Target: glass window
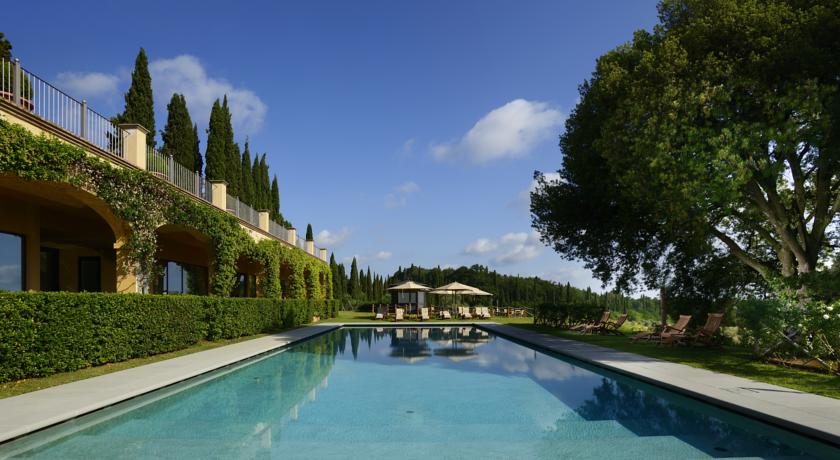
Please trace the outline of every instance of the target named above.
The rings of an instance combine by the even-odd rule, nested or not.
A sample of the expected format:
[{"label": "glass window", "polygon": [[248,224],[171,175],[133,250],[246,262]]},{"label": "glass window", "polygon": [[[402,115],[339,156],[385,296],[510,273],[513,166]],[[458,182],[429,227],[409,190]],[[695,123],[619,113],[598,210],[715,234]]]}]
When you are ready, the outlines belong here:
[{"label": "glass window", "polygon": [[59,291],[59,250],[55,248],[41,247],[40,250],[40,290],[50,292]]},{"label": "glass window", "polygon": [[79,257],[78,286],[79,292],[101,292],[101,262],[99,257]]},{"label": "glass window", "polygon": [[257,296],[257,279],[256,275],[248,275],[248,292],[249,297],[256,298]]},{"label": "glass window", "polygon": [[160,292],[166,294],[182,294],[207,295],[207,268],[178,262],[170,261],[165,261],[164,266]]},{"label": "glass window", "polygon": [[7,233],[0,233],[0,290],[13,291],[20,291],[24,290],[24,236]]},{"label": "glass window", "polygon": [[237,273],[235,277],[235,281],[231,293],[231,297],[246,297],[246,289],[247,281],[245,273]]}]

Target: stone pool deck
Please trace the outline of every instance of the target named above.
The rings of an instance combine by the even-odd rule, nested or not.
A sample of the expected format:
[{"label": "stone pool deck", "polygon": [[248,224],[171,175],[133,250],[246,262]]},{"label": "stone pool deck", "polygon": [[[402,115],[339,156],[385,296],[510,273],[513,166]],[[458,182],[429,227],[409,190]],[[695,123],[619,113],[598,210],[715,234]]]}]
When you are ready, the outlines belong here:
[{"label": "stone pool deck", "polygon": [[338,328],[340,324],[320,324],[288,331],[138,367],[53,387],[0,400],[0,443],[26,434],[182,381]]},{"label": "stone pool deck", "polygon": [[549,350],[677,392],[753,418],[792,430],[840,446],[840,400],[830,398],[698,368],[598,346],[506,325],[481,323],[476,325],[493,333],[544,349]]}]

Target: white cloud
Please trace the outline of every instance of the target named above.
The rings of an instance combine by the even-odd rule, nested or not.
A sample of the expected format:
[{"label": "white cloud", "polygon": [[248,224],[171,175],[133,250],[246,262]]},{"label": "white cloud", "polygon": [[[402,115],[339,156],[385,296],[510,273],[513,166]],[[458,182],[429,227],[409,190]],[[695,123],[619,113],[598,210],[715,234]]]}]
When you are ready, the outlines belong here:
[{"label": "white cloud", "polygon": [[57,86],[69,94],[76,98],[83,99],[88,99],[96,97],[103,98],[109,98],[115,96],[118,92],[118,86],[120,79],[117,75],[97,72],[60,72],[56,78]]},{"label": "white cloud", "polygon": [[534,231],[530,232],[513,232],[505,234],[496,240],[485,238],[480,238],[474,241],[465,247],[463,253],[469,255],[483,255],[498,252],[491,260],[498,265],[510,265],[530,260],[537,257],[541,253],[542,246],[537,232]]},{"label": "white cloud", "polygon": [[406,205],[408,201],[408,197],[418,192],[420,188],[417,184],[412,181],[409,181],[395,187],[393,191],[385,195],[384,200],[384,206],[387,208],[391,208],[402,207]]},{"label": "white cloud", "polygon": [[483,254],[494,251],[498,248],[498,243],[486,238],[480,238],[466,246],[463,252],[466,254],[474,255]]},{"label": "white cloud", "polygon": [[500,159],[523,157],[539,143],[555,135],[564,118],[561,112],[544,102],[515,99],[485,115],[458,141],[431,145],[432,156],[439,160],[467,157],[475,163],[481,164]]},{"label": "white cloud", "polygon": [[190,55],[182,55],[169,59],[160,59],[151,62],[149,67],[152,77],[154,94],[156,98],[155,103],[158,107],[165,107],[174,92],[184,94],[193,120],[201,126],[206,126],[209,120],[209,113],[214,101],[227,95],[235,132],[239,136],[255,133],[261,129],[267,112],[267,106],[254,92],[248,89],[235,86],[224,79],[209,76],[199,59]]},{"label": "white cloud", "polygon": [[399,155],[402,157],[407,158],[412,156],[414,151],[414,147],[416,142],[414,138],[410,138],[404,142],[400,150],[399,151]]},{"label": "white cloud", "polygon": [[377,260],[387,260],[391,258],[392,254],[391,252],[385,251],[380,251],[375,254],[373,258]]},{"label": "white cloud", "polygon": [[344,227],[339,230],[334,232],[325,229],[320,231],[315,237],[316,244],[320,247],[338,248],[347,240],[351,233],[350,228]]}]

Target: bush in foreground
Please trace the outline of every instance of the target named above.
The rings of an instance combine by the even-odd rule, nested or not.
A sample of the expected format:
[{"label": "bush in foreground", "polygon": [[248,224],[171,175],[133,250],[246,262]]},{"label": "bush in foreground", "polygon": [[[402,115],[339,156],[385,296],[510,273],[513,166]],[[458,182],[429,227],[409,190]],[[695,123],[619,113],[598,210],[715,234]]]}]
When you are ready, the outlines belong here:
[{"label": "bush in foreground", "polygon": [[213,340],[234,338],[299,326],[310,321],[313,316],[330,317],[336,314],[335,301],[307,300],[241,299],[180,295],[155,295],[96,293],[0,293],[0,382],[41,376],[183,349],[203,339]]}]

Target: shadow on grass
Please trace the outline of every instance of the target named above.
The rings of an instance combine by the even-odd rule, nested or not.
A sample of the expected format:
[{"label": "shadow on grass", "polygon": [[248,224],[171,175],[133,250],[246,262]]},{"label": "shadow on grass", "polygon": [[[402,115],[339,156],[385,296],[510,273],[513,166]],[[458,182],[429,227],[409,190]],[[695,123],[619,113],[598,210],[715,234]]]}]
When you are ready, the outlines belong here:
[{"label": "shadow on grass", "polygon": [[632,343],[627,337],[615,336],[585,335],[574,332],[530,324],[513,324],[513,326],[533,331],[622,351],[728,374],[802,391],[840,399],[840,377],[828,374],[784,367],[756,360],[748,350],[735,347],[713,347],[659,346],[653,343],[645,342]]}]

